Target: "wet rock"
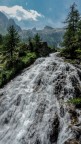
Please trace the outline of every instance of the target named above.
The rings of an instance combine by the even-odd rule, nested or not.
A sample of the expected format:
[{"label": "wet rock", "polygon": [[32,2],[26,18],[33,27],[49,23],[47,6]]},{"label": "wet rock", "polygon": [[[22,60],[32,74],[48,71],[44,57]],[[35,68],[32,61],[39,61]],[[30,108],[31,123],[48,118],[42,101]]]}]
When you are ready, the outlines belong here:
[{"label": "wet rock", "polygon": [[38,138],[35,143],[36,144],[41,144],[41,142]]},{"label": "wet rock", "polygon": [[75,106],[77,109],[81,109],[81,103],[77,104],[75,104]]},{"label": "wet rock", "polygon": [[64,89],[65,81],[66,76],[64,75],[63,77],[63,74],[59,74],[57,77],[54,87],[54,94],[58,96],[59,99],[59,96],[63,90]]},{"label": "wet rock", "polygon": [[80,80],[81,80],[81,71],[79,70],[77,70],[78,75]]},{"label": "wet rock", "polygon": [[73,125],[72,129],[75,135],[76,139],[79,139],[81,135],[81,125],[80,127],[74,126]]},{"label": "wet rock", "polygon": [[15,103],[16,106],[20,106],[19,105],[21,101],[21,95],[19,95],[17,99],[16,99],[14,103]]},{"label": "wet rock", "polygon": [[2,124],[8,124],[9,123],[12,116],[12,112],[10,111],[8,111],[8,113],[4,118],[3,116],[0,122]]},{"label": "wet rock", "polygon": [[69,71],[70,68],[68,64],[66,67],[66,71]]},{"label": "wet rock", "polygon": [[67,141],[63,144],[80,144],[78,140],[74,139],[71,139]]},{"label": "wet rock", "polygon": [[75,108],[73,109],[70,108],[69,111],[70,115],[71,123],[74,124],[77,122],[78,122],[78,117],[79,115],[77,113]]},{"label": "wet rock", "polygon": [[38,110],[37,108],[35,115],[35,119],[36,123],[43,121],[42,120],[45,109],[46,105],[45,102],[41,102],[38,106]]},{"label": "wet rock", "polygon": [[63,117],[64,117],[65,114],[63,106],[61,106],[60,109],[60,116]]},{"label": "wet rock", "polygon": [[70,78],[73,86],[76,86],[78,83],[79,85],[78,80],[73,74]]},{"label": "wet rock", "polygon": [[0,96],[1,98],[4,94],[2,91],[0,94]]},{"label": "wet rock", "polygon": [[57,141],[59,132],[59,119],[57,115],[56,114],[56,118],[55,118],[53,123],[52,126],[52,131],[50,133],[50,140],[51,144],[52,144]]},{"label": "wet rock", "polygon": [[75,98],[81,98],[81,89],[79,85],[78,85],[74,87],[75,91],[74,89],[75,93],[73,94],[75,94]]},{"label": "wet rock", "polygon": [[80,98],[81,96],[81,88],[78,80],[75,76],[71,76],[70,78],[72,83],[72,85],[74,88],[74,97],[76,98]]},{"label": "wet rock", "polygon": [[55,94],[58,94],[56,95],[60,94],[60,93],[62,89],[62,85],[61,84],[57,82],[55,86]]}]

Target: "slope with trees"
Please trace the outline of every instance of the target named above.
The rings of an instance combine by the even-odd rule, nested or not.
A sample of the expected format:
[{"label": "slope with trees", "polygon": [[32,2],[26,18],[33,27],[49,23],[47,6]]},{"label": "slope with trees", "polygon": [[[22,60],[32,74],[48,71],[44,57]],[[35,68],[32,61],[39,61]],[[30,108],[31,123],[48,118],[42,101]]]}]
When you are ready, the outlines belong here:
[{"label": "slope with trees", "polygon": [[22,42],[19,36],[18,32],[13,25],[8,28],[8,33],[4,36],[0,35],[0,87],[5,86],[3,85],[7,83],[8,82],[13,78],[19,73],[26,67],[30,66],[35,60],[36,58],[49,55],[50,51],[51,52],[53,51],[48,47],[47,43],[41,41],[40,37],[37,33],[33,39],[31,38],[30,37],[28,43],[26,43]]}]

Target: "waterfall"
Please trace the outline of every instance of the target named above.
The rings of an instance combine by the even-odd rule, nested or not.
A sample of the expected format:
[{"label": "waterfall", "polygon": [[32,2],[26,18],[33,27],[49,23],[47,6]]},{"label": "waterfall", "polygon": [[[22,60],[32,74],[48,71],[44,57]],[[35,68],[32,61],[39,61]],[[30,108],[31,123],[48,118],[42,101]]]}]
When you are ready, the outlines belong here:
[{"label": "waterfall", "polygon": [[64,62],[64,61],[60,56],[59,58],[59,53],[54,53],[56,54],[51,54],[49,57],[37,59],[34,64],[30,67],[24,70],[21,75],[18,76],[4,87],[4,88],[0,90],[0,144],[77,144],[81,143],[81,112],[79,108],[75,108],[75,105],[68,103],[69,98],[73,98],[80,97],[81,95],[81,73],[80,69],[68,63]]}]

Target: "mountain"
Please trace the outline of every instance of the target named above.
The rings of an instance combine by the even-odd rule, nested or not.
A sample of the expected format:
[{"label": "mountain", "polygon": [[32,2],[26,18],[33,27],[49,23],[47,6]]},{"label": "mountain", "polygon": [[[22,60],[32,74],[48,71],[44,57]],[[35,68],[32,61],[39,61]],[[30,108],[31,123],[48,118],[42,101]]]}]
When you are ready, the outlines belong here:
[{"label": "mountain", "polygon": [[27,30],[22,30],[24,31],[20,32],[20,35],[24,41],[28,41],[26,40],[30,37],[33,38],[36,33],[38,33],[43,41],[45,41],[49,44],[47,45],[54,46],[59,47],[59,46],[62,41],[65,30],[62,28],[54,28],[47,26],[45,27],[43,28],[45,29],[40,30],[36,30],[36,28],[31,29]]},{"label": "mountain", "polygon": [[5,15],[4,13],[0,12],[0,33],[2,34],[6,34],[7,32],[7,30],[10,25],[14,25],[14,27],[15,27],[17,31],[21,31],[21,28],[17,25],[13,19],[8,19]]},{"label": "mountain", "polygon": [[74,105],[71,103],[69,103],[69,99],[74,98],[81,98],[81,69],[74,66],[70,64],[65,62],[60,56],[59,58],[59,53],[54,53],[56,54],[51,54],[49,57],[37,59],[35,63],[29,68],[24,70],[22,74],[9,83],[2,89],[0,91],[0,144],[81,144],[81,103]]},{"label": "mountain", "polygon": [[13,19],[9,19],[8,22],[8,23],[7,27],[11,26],[12,24],[19,33],[21,30],[20,26],[17,25]]},{"label": "mountain", "polygon": [[36,28],[25,30],[21,30],[20,26],[19,26],[15,23],[14,19],[9,18],[11,19],[9,19],[6,17],[4,13],[0,12],[0,33],[4,35],[5,34],[7,33],[7,30],[10,25],[14,25],[14,26],[19,33],[20,37],[25,41],[27,41],[29,37],[33,38],[36,33],[37,35],[37,32],[40,36],[42,40],[47,42],[49,46],[54,46],[59,47],[59,46],[62,41],[62,40],[65,30],[61,28],[53,28],[49,26],[45,26],[44,29],[40,30],[37,30]]},{"label": "mountain", "polygon": [[8,18],[1,12],[0,13],[0,33],[3,34],[7,31],[6,30],[8,22]]}]

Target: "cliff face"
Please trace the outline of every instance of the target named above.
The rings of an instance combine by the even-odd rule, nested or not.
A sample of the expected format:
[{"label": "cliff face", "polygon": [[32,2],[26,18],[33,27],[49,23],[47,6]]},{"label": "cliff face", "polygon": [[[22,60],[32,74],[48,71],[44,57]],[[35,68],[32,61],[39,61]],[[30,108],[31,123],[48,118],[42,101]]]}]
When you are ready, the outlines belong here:
[{"label": "cliff face", "polygon": [[21,31],[21,28],[17,25],[13,19],[8,19],[5,15],[4,13],[0,12],[0,34],[6,34],[7,32],[7,30],[9,26],[13,25],[17,31]]},{"label": "cliff face", "polygon": [[81,112],[80,105],[78,106],[67,102],[71,98],[81,97],[81,70],[68,63],[65,63],[63,59],[59,57],[59,53],[55,53],[46,58],[41,58],[37,59],[35,63],[28,69],[25,70],[21,75],[17,77],[6,86],[2,89],[0,91],[0,144],[80,144],[81,142]]}]

